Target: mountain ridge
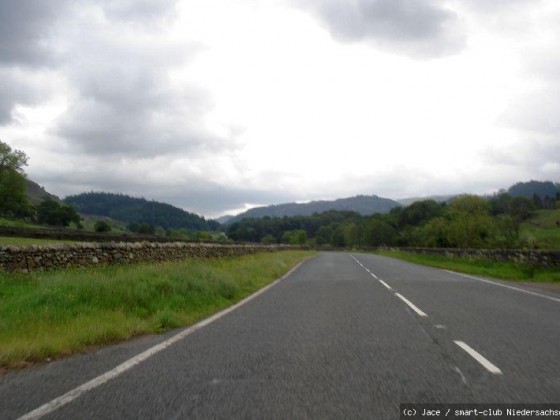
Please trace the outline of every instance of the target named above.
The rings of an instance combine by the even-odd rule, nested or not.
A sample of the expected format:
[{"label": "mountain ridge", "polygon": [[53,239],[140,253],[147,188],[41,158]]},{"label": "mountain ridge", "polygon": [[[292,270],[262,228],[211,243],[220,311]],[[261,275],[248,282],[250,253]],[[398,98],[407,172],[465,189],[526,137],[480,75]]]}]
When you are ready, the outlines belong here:
[{"label": "mountain ridge", "polygon": [[35,206],[39,204],[46,199],[50,199],[59,203],[63,202],[60,198],[55,195],[50,193],[43,187],[37,183],[26,177],[25,180],[25,186],[26,188],[25,193],[30,203]]},{"label": "mountain ridge", "polygon": [[308,216],[314,213],[320,213],[331,210],[344,211],[353,211],[365,215],[370,215],[376,213],[388,213],[392,208],[401,206],[397,201],[375,195],[359,195],[351,197],[342,198],[334,200],[318,200],[307,203],[287,203],[257,207],[248,210],[229,219],[225,224],[231,224],[247,218],[275,217],[294,216]]}]

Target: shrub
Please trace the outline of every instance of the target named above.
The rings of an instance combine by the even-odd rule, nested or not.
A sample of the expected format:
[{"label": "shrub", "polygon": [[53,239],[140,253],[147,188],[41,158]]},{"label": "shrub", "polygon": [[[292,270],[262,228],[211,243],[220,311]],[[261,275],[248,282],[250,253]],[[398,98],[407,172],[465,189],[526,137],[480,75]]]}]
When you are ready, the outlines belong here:
[{"label": "shrub", "polygon": [[110,232],[112,229],[109,223],[103,220],[97,220],[94,226],[94,230],[97,232]]}]

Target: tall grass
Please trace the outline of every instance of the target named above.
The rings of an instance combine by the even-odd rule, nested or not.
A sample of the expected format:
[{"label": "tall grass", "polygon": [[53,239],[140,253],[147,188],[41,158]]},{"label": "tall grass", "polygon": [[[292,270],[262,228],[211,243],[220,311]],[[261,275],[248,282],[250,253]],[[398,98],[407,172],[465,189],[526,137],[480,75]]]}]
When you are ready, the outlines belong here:
[{"label": "tall grass", "polygon": [[549,269],[534,267],[528,265],[509,262],[498,262],[485,259],[458,257],[448,257],[433,255],[426,255],[400,251],[386,250],[378,250],[377,254],[401,259],[406,261],[438,268],[447,269],[460,272],[502,279],[541,282],[560,282],[560,271],[556,269]]},{"label": "tall grass", "polygon": [[542,249],[560,249],[560,209],[554,210],[539,210],[528,220],[521,225],[521,237],[529,244]]},{"label": "tall grass", "polygon": [[89,346],[117,342],[140,334],[160,332],[176,327],[190,324],[240,300],[286,272],[298,262],[312,255],[312,252],[296,251],[285,251],[211,260],[198,260],[190,259],[180,262],[109,267],[83,270],[76,269],[42,273],[0,275],[0,367],[15,367],[80,351]]}]

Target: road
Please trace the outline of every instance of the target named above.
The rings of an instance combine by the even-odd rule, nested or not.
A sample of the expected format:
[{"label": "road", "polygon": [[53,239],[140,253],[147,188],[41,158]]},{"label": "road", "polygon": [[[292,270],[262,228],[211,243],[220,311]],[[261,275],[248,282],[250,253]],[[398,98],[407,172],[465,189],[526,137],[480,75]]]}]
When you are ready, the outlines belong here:
[{"label": "road", "polygon": [[195,331],[181,330],[158,336],[150,336],[0,377],[0,418],[18,418],[30,413],[46,419],[154,418],[325,419],[357,418],[398,419],[399,403],[444,402],[505,402],[560,403],[560,294],[541,292],[504,282],[490,282],[375,255],[356,253],[323,253],[303,265],[257,297]]}]

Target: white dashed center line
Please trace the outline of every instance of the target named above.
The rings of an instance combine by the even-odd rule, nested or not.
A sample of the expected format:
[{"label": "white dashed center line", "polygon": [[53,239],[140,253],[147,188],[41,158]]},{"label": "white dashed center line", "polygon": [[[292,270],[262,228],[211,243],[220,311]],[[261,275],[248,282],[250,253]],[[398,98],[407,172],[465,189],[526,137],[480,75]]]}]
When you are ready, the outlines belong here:
[{"label": "white dashed center line", "polygon": [[399,293],[395,293],[395,295],[405,302],[406,304],[420,316],[423,317],[427,317],[428,315],[424,312],[421,310],[406,298],[400,294]]},{"label": "white dashed center line", "polygon": [[455,340],[454,343],[461,348],[471,356],[491,373],[497,375],[501,375],[502,371],[496,366],[483,356],[475,350],[465,343],[461,341]]}]

